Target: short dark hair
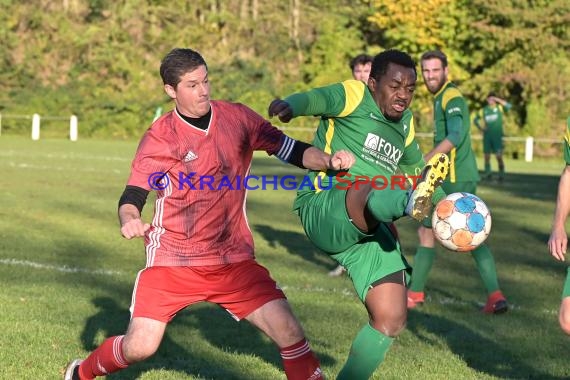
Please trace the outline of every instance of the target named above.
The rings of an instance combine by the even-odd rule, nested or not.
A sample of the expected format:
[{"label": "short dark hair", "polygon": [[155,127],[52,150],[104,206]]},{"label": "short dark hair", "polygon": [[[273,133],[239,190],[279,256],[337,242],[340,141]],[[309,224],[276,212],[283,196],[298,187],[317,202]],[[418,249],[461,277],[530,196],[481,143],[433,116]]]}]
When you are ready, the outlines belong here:
[{"label": "short dark hair", "polygon": [[164,84],[167,84],[176,87],[180,81],[182,76],[197,69],[200,66],[205,66],[207,70],[207,65],[203,57],[197,51],[187,48],[175,48],[168,53],[163,59],[160,66],[160,75]]},{"label": "short dark hair", "polygon": [[432,50],[424,53],[422,55],[420,59],[420,62],[425,60],[434,59],[439,59],[442,63],[442,67],[444,68],[448,66],[448,62],[447,57],[442,51],[438,50]]},{"label": "short dark hair", "polygon": [[397,50],[393,49],[389,49],[382,52],[376,55],[373,59],[370,75],[373,78],[377,80],[383,75],[387,73],[388,65],[391,63],[403,66],[408,68],[412,68],[416,76],[417,76],[416,64],[410,55],[404,52]]},{"label": "short dark hair", "polygon": [[487,98],[491,97],[495,97],[497,96],[495,92],[494,91],[490,91],[487,96]]},{"label": "short dark hair", "polygon": [[373,59],[374,58],[370,55],[366,54],[360,54],[358,55],[352,59],[351,59],[349,64],[351,71],[354,71],[354,68],[358,65],[364,65],[370,63],[372,63]]}]

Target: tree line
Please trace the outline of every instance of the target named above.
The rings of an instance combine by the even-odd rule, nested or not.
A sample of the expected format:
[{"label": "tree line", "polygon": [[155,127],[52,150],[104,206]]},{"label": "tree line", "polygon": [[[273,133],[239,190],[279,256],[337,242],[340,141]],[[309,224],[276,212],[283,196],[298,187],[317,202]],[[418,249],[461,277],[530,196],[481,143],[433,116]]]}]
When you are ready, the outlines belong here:
[{"label": "tree line", "polygon": [[[459,85],[474,112],[484,104],[485,95],[492,90],[515,105],[507,121],[507,134],[514,136],[530,135],[557,138],[562,134],[570,107],[570,3],[566,0],[408,0],[404,2],[385,0],[288,0],[189,0],[176,2],[161,0],[35,0],[27,2],[0,0],[3,10],[0,14],[0,114],[13,114],[78,115],[81,136],[108,138],[138,138],[149,125],[157,108],[170,109],[171,103],[164,93],[158,71],[161,58],[173,47],[191,47],[201,52],[208,62],[213,97],[246,103],[264,116],[272,98],[351,78],[348,62],[354,55],[365,52],[373,55],[385,49],[394,48],[406,51],[418,61],[422,51],[441,48],[450,58],[450,78]],[[419,131],[431,131],[431,98],[419,79],[417,94],[412,105]],[[3,131],[29,132],[29,126],[15,120],[4,119]],[[309,118],[299,118],[291,126],[314,126],[315,122]]]}]

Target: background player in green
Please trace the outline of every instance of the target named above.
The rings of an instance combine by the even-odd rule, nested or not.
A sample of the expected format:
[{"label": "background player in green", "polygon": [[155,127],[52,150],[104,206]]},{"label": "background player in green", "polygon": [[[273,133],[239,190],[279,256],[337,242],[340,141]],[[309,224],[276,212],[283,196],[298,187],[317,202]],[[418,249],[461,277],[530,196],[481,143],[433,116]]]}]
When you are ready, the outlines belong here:
[{"label": "background player in green", "polygon": [[492,175],[490,159],[491,154],[495,154],[497,160],[499,176],[499,181],[503,181],[505,172],[505,167],[503,159],[503,121],[504,113],[510,110],[512,105],[504,99],[497,97],[494,92],[490,92],[487,97],[487,105],[477,112],[473,121],[476,127],[483,132],[484,168],[484,175],[486,179],[490,179]]},{"label": "background player in green", "polygon": [[[343,149],[353,153],[357,162],[343,175],[333,171],[309,171],[308,175],[315,185],[313,189],[305,187],[298,192],[294,205],[307,235],[315,245],[345,267],[358,295],[368,312],[369,320],[361,329],[353,341],[349,356],[337,378],[343,380],[368,379],[383,360],[394,338],[404,328],[407,316],[406,291],[408,265],[401,251],[398,241],[388,226],[394,220],[409,214],[420,221],[431,213],[432,200],[444,197],[443,191],[435,188],[444,180],[448,170],[448,158],[444,155],[436,156],[425,166],[415,135],[412,113],[408,109],[415,90],[417,73],[414,62],[410,56],[400,51],[388,50],[375,56],[367,86],[361,81],[351,80],[291,95],[284,100],[276,99],[269,106],[269,116],[277,115],[282,122],[288,122],[294,117],[305,115],[321,116],[313,144],[326,152],[332,152]],[[398,169],[415,179],[420,178],[413,192],[405,189],[392,181]],[[381,190],[383,183],[370,180],[376,175],[383,175],[389,183]]]},{"label": "background player in green", "polygon": [[[570,116],[567,120],[567,127],[564,139],[564,157],[566,164],[561,176],[558,189],[557,202],[554,216],[552,229],[548,244],[551,255],[557,260],[564,261],[568,243],[568,238],[565,229],[565,222],[570,212]],[[570,266],[567,270],[567,274],[563,289],[562,298],[559,314],[559,322],[562,329],[566,334],[570,335]]]},{"label": "background player in green", "polygon": [[[434,121],[435,125],[434,140],[434,148],[424,157],[427,161],[435,154],[445,153],[449,156],[450,162],[449,175],[441,187],[448,194],[456,192],[466,192],[475,194],[479,178],[474,153],[471,146],[469,110],[466,101],[454,83],[448,81],[448,71],[447,58],[442,51],[430,51],[423,54],[421,58],[422,75],[427,88],[434,96]],[[408,298],[408,307],[412,308],[419,304],[423,303],[425,299],[424,288],[435,257],[435,242],[431,225],[431,220],[426,219],[418,231],[420,245],[417,249],[414,260],[414,266]],[[474,259],[488,295],[487,301],[482,311],[486,313],[502,313],[508,310],[507,302],[499,287],[494,259],[488,247],[484,243],[470,253]]]}]

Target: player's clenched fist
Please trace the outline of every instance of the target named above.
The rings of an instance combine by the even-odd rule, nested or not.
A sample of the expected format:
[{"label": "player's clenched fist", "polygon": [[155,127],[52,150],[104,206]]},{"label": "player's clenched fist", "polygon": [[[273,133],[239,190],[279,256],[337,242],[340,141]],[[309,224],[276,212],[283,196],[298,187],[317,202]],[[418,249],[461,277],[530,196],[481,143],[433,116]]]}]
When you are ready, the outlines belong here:
[{"label": "player's clenched fist", "polygon": [[355,159],[354,155],[350,152],[345,150],[339,150],[333,154],[330,158],[329,165],[329,169],[338,170],[345,169],[349,169],[355,163]]},{"label": "player's clenched fist", "polygon": [[283,100],[279,99],[274,99],[271,103],[268,110],[269,117],[278,116],[279,120],[287,124],[293,117],[293,111],[289,104]]},{"label": "player's clenched fist", "polygon": [[120,230],[123,237],[130,239],[136,237],[143,237],[146,231],[150,228],[150,224],[141,222],[143,221],[139,218],[135,218],[130,220],[122,225]]}]

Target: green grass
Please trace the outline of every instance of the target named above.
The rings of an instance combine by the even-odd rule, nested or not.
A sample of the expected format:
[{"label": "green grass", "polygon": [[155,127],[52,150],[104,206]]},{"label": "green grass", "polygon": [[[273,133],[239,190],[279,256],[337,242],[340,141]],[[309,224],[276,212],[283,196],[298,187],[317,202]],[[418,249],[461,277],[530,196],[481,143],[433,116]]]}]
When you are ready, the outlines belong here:
[{"label": "green grass", "polygon": [[[117,202],[126,181],[137,142],[41,140],[34,143],[25,137],[0,137],[0,191],[0,305],[0,379],[57,379],[64,364],[71,358],[83,357],[107,336],[122,333],[127,325],[132,286],[137,273],[145,264],[142,240],[128,241],[120,237],[116,214]],[[546,248],[559,174],[562,168],[562,161],[507,161],[508,178],[505,184],[484,183],[477,193],[488,203],[493,215],[493,232],[488,240],[496,258],[501,285],[514,308],[502,316],[483,316],[477,311],[486,298],[471,256],[440,249],[428,285],[428,304],[409,314],[408,327],[395,342],[374,379],[561,379],[570,377],[566,352],[570,342],[557,327],[556,315],[566,266],[551,259]],[[296,216],[290,212],[294,191],[250,191],[248,198],[249,221],[255,237],[258,261],[267,266],[286,293],[329,377],[333,379],[343,365],[354,335],[368,319],[347,278],[328,278],[333,261],[313,247],[305,237]],[[246,323],[237,323],[217,306],[201,305],[182,311],[169,326],[162,345],[155,357],[108,378],[121,379],[284,379],[277,350],[266,338]],[[302,171],[281,164],[273,158],[257,155],[252,168],[254,174],[301,175]],[[411,259],[417,242],[415,223],[408,219],[398,221],[405,254]],[[153,204],[148,204],[143,215],[149,219]]]}]

